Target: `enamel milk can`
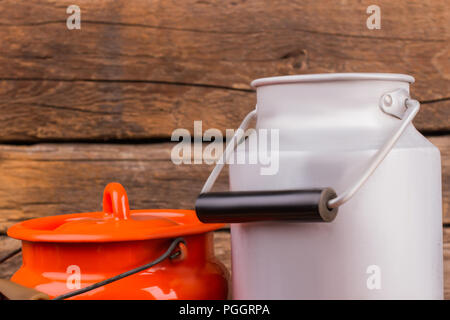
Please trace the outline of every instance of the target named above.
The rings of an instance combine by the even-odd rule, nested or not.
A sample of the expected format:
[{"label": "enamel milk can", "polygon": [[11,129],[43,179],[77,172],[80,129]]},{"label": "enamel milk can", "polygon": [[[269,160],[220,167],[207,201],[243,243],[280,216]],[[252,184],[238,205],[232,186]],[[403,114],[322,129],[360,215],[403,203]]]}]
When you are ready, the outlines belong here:
[{"label": "enamel milk can", "polygon": [[[415,79],[407,75],[393,74],[349,73],[288,76],[259,79],[252,82],[257,94],[257,106],[246,118],[224,152],[223,161],[217,164],[197,200],[196,210],[201,222],[231,222],[232,254],[233,299],[443,299],[443,291],[441,174],[440,151],[417,131],[411,121],[419,110],[419,102],[409,97],[409,86]],[[230,192],[209,192],[222,167],[230,157],[243,152],[249,157],[260,152],[258,145],[259,132],[264,129],[277,131],[279,143],[270,150],[279,162],[278,171],[264,174],[264,164],[230,164]],[[249,128],[252,119],[256,119],[255,129],[243,143],[246,147],[233,153],[236,143],[243,141],[243,130]]]},{"label": "enamel milk can", "polygon": [[103,197],[103,212],[96,212],[60,215],[34,219],[21,222],[8,229],[8,236],[22,240],[23,264],[11,279],[15,283],[41,292],[53,299],[196,299],[227,299],[228,274],[226,268],[214,257],[213,236],[212,231],[223,226],[219,224],[203,224],[197,218],[193,210],[130,210],[126,191],[119,183],[111,183],[106,186]]}]

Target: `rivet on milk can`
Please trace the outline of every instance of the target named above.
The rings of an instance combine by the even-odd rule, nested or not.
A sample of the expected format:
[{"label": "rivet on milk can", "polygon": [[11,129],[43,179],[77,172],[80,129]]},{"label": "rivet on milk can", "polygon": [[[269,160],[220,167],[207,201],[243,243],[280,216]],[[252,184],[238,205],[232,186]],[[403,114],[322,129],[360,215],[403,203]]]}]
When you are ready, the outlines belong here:
[{"label": "rivet on milk can", "polygon": [[[414,82],[414,77],[398,74],[350,73],[288,76],[259,79],[252,82],[257,91],[257,107],[247,115],[205,184],[196,202],[196,211],[200,220],[208,223],[231,222],[233,299],[443,299],[441,167],[439,150],[415,129],[412,122],[420,107],[419,102],[409,96],[409,84]],[[271,175],[261,175],[262,164],[230,164],[230,192],[209,192],[224,165],[230,157],[254,117],[257,129],[248,136],[247,149],[235,151],[254,158],[258,151],[256,142],[259,129],[274,129],[279,131],[279,150],[271,150],[279,156],[279,171]]]},{"label": "rivet on milk can", "polygon": [[197,218],[193,210],[130,210],[127,195],[121,184],[111,183],[106,186],[103,197],[103,212],[80,213],[46,217],[29,220],[14,225],[8,231],[9,236],[22,240],[23,264],[11,279],[15,283],[42,292],[55,299],[226,299],[228,294],[227,283],[228,273],[224,266],[215,258],[213,248],[213,230],[220,228],[222,224],[203,224]]}]

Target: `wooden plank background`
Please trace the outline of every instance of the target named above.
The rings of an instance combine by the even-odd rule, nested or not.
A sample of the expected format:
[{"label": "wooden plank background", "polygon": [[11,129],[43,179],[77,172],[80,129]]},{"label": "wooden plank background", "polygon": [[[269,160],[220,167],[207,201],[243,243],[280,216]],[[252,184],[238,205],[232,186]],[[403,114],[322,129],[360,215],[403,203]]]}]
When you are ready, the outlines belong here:
[{"label": "wooden plank background", "polygon": [[[182,1],[116,0],[76,1],[81,10],[81,30],[67,30],[66,25],[66,8],[74,1],[8,1],[0,1],[0,125],[0,258],[20,244],[6,237],[6,229],[15,222],[46,215],[99,210],[103,187],[110,181],[118,181],[126,185],[132,208],[168,207],[192,208],[195,198],[211,168],[207,165],[175,166],[170,162],[171,132],[177,128],[193,129],[193,120],[203,120],[203,128],[234,128],[255,103],[255,94],[249,84],[252,79],[266,76],[328,72],[394,72],[412,74],[417,81],[411,88],[412,95],[422,102],[422,109],[414,123],[441,150],[443,170],[443,199],[445,282],[446,298],[450,298],[450,43],[450,9],[446,0],[424,1],[376,1],[382,11],[382,29],[368,31],[366,9],[373,1],[353,0],[331,2],[313,0],[239,1],[186,0]],[[220,258],[230,266],[229,234],[226,230],[216,233],[216,249]],[[0,265],[0,277],[9,277],[20,265],[20,255]],[[225,174],[219,181],[218,188],[226,190],[227,179]]]}]

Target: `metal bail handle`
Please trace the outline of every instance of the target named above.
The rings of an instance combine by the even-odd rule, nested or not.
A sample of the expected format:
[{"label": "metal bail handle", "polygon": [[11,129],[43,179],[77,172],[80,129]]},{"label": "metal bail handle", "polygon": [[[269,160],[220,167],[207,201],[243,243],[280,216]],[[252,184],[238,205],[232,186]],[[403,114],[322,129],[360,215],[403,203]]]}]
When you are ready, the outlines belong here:
[{"label": "metal bail handle", "polygon": [[242,138],[251,120],[257,115],[256,108],[245,117],[240,126],[226,147],[221,159],[217,163],[204,185],[202,190],[196,201],[195,209],[199,220],[205,223],[236,223],[271,220],[294,220],[300,222],[332,222],[337,215],[338,207],[350,200],[368,179],[382,162],[419,111],[420,105],[418,101],[410,98],[408,92],[404,89],[399,89],[387,93],[382,96],[379,104],[382,111],[401,120],[399,127],[377,152],[373,157],[369,165],[358,180],[341,194],[337,195],[332,188],[295,190],[253,191],[221,192],[209,192],[224,166],[229,159],[236,145],[242,142]]}]

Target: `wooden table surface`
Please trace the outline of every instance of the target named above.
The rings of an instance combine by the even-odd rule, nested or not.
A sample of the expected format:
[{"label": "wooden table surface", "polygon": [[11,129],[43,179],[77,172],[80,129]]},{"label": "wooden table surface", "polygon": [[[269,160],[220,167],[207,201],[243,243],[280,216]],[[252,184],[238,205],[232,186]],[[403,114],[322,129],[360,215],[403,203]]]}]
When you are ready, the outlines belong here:
[{"label": "wooden table surface", "polygon": [[[203,120],[203,128],[235,128],[255,104],[255,94],[249,83],[254,78],[277,75],[334,72],[390,72],[411,74],[417,79],[411,90],[413,97],[421,101],[422,108],[415,122],[416,127],[440,148],[442,156],[445,281],[445,298],[450,298],[450,117],[450,9],[446,0],[422,1],[376,1],[382,11],[382,26],[380,30],[368,30],[366,24],[368,3],[356,0],[335,2],[311,0],[241,1],[209,1],[80,0],[76,3],[81,9],[81,30],[67,30],[66,25],[66,9],[73,1],[0,1],[0,173],[0,257],[19,246],[19,242],[6,237],[7,228],[18,221],[48,215],[99,210],[103,188],[109,181],[121,182],[128,190],[131,208],[191,208],[198,193],[211,168],[207,165],[173,165],[170,159],[172,130],[184,127],[192,132],[194,120]],[[216,233],[216,251],[220,258],[230,266],[229,234],[227,230]],[[19,266],[22,258],[18,255],[0,266],[0,277],[9,277]],[[218,189],[226,190],[227,180],[225,174],[218,182]]]}]

